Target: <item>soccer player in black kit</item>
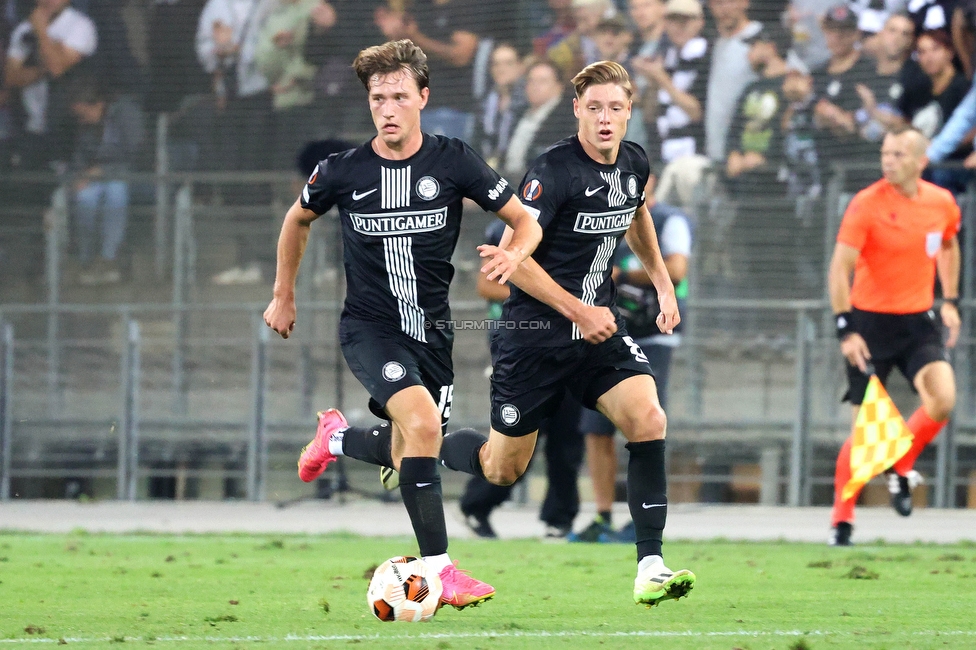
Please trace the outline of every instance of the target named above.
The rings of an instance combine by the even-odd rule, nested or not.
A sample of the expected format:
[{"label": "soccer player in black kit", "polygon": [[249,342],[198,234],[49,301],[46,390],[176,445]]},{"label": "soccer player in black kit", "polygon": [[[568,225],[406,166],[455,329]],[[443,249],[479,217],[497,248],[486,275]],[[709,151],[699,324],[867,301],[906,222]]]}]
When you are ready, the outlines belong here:
[{"label": "soccer player in black kit", "polygon": [[[515,287],[505,306],[492,342],[491,429],[489,438],[467,428],[445,436],[440,456],[446,467],[482,476],[497,484],[511,484],[524,472],[534,450],[539,423],[553,411],[565,386],[586,406],[603,412],[624,434],[630,454],[628,473],[628,500],[636,531],[638,568],[633,591],[635,603],[650,605],[688,595],[696,578],[689,570],[672,571],[664,565],[661,548],[667,508],[664,441],[667,418],[658,401],[655,382],[645,354],[626,332],[624,321],[616,310],[610,262],[621,235],[640,259],[658,293],[660,309],[656,325],[669,334],[680,320],[673,286],[659,249],[643,191],[649,175],[649,161],[639,145],[622,141],[631,112],[632,86],[625,68],[615,62],[603,61],[586,66],[573,80],[576,92],[573,106],[580,125],[578,134],[554,144],[534,162],[521,183],[521,197],[528,209],[536,213],[545,234],[535,251],[510,278]],[[498,254],[496,248],[485,245],[478,248],[488,257]]]},{"label": "soccer player in black kit", "polygon": [[287,212],[279,240],[274,297],[264,315],[266,323],[286,339],[296,324],[295,281],[312,220],[337,205],[342,227],[347,296],[340,322],[340,345],[350,369],[370,393],[370,411],[387,421],[374,427],[350,427],[336,408],[320,413],[316,438],[304,449],[298,462],[300,479],[314,481],[339,454],[399,470],[400,491],[414,529],[423,559],[440,575],[444,588],[441,602],[460,609],[492,598],[495,589],[457,569],[447,554],[448,543],[437,460],[453,397],[452,342],[448,290],[454,271],[450,261],[458,239],[463,198],[469,197],[485,209],[493,211],[516,232],[509,245],[494,248],[485,266],[489,278],[504,283],[541,240],[541,229],[507,184],[460,140],[426,134],[420,130],[420,113],[429,98],[427,57],[411,40],[400,40],[362,50],[352,66],[366,88],[377,136],[359,147],[333,155],[319,163],[295,204]]}]

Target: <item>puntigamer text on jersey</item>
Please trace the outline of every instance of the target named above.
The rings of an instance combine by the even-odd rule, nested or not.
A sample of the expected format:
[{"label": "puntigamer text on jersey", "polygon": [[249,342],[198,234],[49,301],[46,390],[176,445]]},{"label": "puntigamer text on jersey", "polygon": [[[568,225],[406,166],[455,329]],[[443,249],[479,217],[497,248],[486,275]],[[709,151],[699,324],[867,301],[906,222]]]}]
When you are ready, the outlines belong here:
[{"label": "puntigamer text on jersey", "polygon": [[626,210],[600,213],[592,213],[578,212],[574,227],[574,232],[585,233],[600,233],[623,232],[628,229],[635,215],[635,209],[631,208]]},{"label": "puntigamer text on jersey", "polygon": [[394,213],[363,214],[353,213],[348,214],[355,231],[365,235],[378,236],[393,234],[410,234],[434,231],[443,228],[447,221],[447,206],[436,210],[430,210]]}]

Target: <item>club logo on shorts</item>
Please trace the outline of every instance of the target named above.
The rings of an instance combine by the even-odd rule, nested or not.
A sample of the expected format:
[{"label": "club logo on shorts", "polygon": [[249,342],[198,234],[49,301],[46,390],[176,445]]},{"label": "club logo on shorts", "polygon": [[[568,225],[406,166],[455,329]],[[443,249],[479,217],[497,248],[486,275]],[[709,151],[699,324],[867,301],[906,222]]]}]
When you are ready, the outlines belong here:
[{"label": "club logo on shorts", "polygon": [[406,374],[405,368],[401,363],[394,361],[390,361],[383,366],[382,373],[385,380],[389,382],[395,382],[401,380]]},{"label": "club logo on shorts", "polygon": [[431,176],[424,176],[416,183],[416,192],[419,197],[425,201],[429,201],[437,197],[440,189],[438,181]]},{"label": "club logo on shorts", "polygon": [[509,404],[503,404],[500,410],[500,415],[502,422],[508,426],[513,426],[519,422],[520,418],[520,413],[516,406]]},{"label": "club logo on shorts", "polygon": [[637,198],[638,188],[637,178],[634,176],[629,176],[627,183],[627,191],[628,195],[632,198]]},{"label": "club logo on shorts", "polygon": [[528,201],[532,201],[536,200],[541,196],[543,188],[541,183],[538,179],[533,179],[526,185],[524,187],[522,191],[522,198]]}]

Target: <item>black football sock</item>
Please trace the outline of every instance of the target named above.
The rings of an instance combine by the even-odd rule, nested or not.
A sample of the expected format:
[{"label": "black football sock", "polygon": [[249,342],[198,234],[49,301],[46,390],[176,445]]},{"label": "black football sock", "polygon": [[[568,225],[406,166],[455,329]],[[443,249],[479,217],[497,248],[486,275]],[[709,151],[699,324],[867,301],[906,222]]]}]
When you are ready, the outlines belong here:
[{"label": "black football sock", "polygon": [[642,441],[625,444],[630,453],[628,468],[628,503],[635,527],[638,561],[650,555],[662,556],[662,540],[667,514],[666,478],[665,469],[665,440]]},{"label": "black football sock", "polygon": [[442,443],[440,458],[443,465],[451,469],[468,473],[485,479],[480,460],[480,448],[487,443],[487,437],[473,429],[460,429],[445,436]]},{"label": "black football sock", "polygon": [[426,457],[406,457],[401,460],[400,475],[400,490],[403,502],[409,515],[418,543],[421,556],[425,557],[439,555],[447,552],[448,542],[443,504],[441,481],[438,471],[436,458]]},{"label": "black football sock", "polygon": [[348,427],[343,433],[342,451],[344,455],[372,464],[388,467],[393,467],[391,451],[392,431],[391,424],[387,422],[370,427]]}]

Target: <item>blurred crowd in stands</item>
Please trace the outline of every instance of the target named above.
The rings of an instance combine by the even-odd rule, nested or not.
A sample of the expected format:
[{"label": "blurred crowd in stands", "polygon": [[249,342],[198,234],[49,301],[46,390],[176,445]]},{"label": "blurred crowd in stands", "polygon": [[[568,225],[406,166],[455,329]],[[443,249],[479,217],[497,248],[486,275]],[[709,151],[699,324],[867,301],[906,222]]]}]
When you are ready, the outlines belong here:
[{"label": "blurred crowd in stands", "polygon": [[[119,279],[112,265],[125,234],[130,188],[120,172],[154,169],[158,115],[168,114],[167,153],[173,171],[296,170],[300,150],[309,142],[328,138],[358,141],[372,132],[363,91],[349,66],[359,49],[391,39],[411,38],[430,56],[431,98],[422,118],[425,131],[464,138],[513,183],[542,148],[575,132],[569,79],[585,65],[604,58],[619,61],[633,73],[638,91],[628,137],[642,144],[659,167],[658,197],[687,205],[707,170],[718,181],[713,189],[734,197],[819,197],[832,161],[876,163],[881,139],[888,130],[908,123],[935,137],[970,90],[976,37],[976,0],[654,0],[126,0],[0,0],[0,54],[3,58],[0,92],[0,175],[16,171],[71,173],[77,256],[95,284]],[[958,168],[930,170],[932,180],[959,193],[976,163],[968,127],[940,146],[939,159],[964,161]],[[876,169],[847,174],[848,189],[855,190],[878,178]],[[976,93],[967,109],[976,117]],[[260,200],[243,192],[240,201]]]}]

